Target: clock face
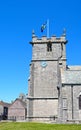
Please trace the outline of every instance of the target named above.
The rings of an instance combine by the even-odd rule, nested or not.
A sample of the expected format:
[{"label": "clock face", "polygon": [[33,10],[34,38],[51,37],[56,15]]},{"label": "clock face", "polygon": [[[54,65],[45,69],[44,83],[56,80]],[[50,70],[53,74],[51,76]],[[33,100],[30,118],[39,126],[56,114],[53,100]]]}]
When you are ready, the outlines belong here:
[{"label": "clock face", "polygon": [[46,61],[42,61],[41,64],[42,67],[46,67],[47,66],[47,62]]}]

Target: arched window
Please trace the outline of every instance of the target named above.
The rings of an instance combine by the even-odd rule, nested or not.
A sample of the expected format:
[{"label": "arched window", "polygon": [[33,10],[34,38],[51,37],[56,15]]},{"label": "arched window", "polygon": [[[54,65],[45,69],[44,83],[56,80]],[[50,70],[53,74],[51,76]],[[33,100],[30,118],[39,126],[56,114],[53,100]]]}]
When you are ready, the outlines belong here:
[{"label": "arched window", "polygon": [[79,109],[81,109],[81,93],[79,96]]}]

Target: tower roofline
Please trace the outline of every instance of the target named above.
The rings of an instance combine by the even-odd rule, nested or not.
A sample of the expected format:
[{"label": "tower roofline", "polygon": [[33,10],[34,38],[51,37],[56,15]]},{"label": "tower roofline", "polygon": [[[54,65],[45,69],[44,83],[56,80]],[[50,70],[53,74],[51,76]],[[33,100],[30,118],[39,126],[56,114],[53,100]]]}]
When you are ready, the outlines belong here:
[{"label": "tower roofline", "polygon": [[42,38],[38,38],[35,34],[33,30],[32,35],[32,42],[29,43],[32,44],[39,44],[37,43],[41,44],[44,43],[42,44],[50,42],[55,43],[62,43],[66,44],[68,41],[66,39],[66,35],[64,34],[60,37],[56,37],[54,34],[52,37],[48,38],[45,36],[40,37]]}]

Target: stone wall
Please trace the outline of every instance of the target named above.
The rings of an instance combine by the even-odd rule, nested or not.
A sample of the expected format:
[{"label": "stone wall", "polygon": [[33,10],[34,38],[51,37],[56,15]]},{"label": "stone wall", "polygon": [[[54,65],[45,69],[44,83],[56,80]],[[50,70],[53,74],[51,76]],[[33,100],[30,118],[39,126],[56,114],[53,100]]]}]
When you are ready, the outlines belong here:
[{"label": "stone wall", "polygon": [[46,67],[42,67],[41,63],[42,65],[41,61],[38,62],[34,62],[34,72],[33,77],[34,75],[33,79],[34,77],[34,83],[33,85],[34,89],[33,87],[34,92],[32,93],[34,93],[34,97],[42,97],[42,98],[46,97],[50,98],[48,97],[56,97],[56,98],[58,97],[57,86],[57,64],[56,60],[55,62],[49,61],[45,61],[47,62],[47,66]]},{"label": "stone wall", "polygon": [[81,91],[81,85],[74,84],[76,85],[70,84],[72,85],[63,85],[62,90],[62,98],[66,100],[66,116],[65,113],[63,117],[67,116],[65,117],[67,117],[66,120],[81,120],[81,110],[79,108],[79,95]]}]

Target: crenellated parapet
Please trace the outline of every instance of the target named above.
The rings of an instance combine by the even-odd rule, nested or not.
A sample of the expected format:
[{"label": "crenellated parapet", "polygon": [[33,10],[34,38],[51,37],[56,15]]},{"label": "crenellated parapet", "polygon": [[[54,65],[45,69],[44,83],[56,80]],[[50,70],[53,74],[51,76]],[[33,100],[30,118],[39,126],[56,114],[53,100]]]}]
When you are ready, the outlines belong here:
[{"label": "crenellated parapet", "polygon": [[66,38],[66,34],[64,32],[61,37],[56,37],[54,34],[52,37],[48,38],[45,36],[41,36],[43,37],[39,38],[36,36],[34,31],[32,31],[32,42],[30,42],[31,44],[35,43],[33,44],[38,43],[46,43],[50,42],[55,43],[65,43],[66,45],[67,41]]}]

